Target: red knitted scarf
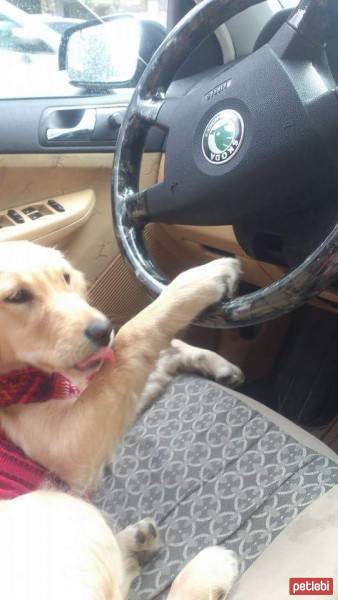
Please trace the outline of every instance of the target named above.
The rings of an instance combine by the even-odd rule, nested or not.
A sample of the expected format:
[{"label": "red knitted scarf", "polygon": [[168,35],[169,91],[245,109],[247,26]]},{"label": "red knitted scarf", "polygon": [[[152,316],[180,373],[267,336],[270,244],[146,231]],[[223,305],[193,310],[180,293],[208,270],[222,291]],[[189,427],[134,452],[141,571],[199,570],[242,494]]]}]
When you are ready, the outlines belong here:
[{"label": "red knitted scarf", "polygon": [[[73,398],[79,395],[79,391],[77,387],[59,373],[48,374],[33,368],[27,368],[0,375],[0,408],[16,404],[24,404],[32,402],[41,402],[53,399]],[[36,462],[26,457],[21,450],[0,433],[0,499],[10,499],[27,492],[34,491],[46,483],[55,484],[61,484],[47,470]]]}]

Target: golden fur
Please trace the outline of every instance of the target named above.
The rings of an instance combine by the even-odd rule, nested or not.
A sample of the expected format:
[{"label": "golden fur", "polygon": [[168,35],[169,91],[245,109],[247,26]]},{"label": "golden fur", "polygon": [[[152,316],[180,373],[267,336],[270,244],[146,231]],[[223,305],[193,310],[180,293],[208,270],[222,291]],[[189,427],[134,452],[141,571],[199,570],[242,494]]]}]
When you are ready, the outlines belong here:
[{"label": "golden fur", "polygon": [[[22,406],[16,405],[0,411],[0,424],[7,436],[27,454],[68,483],[73,494],[42,490],[0,504],[0,536],[1,592],[6,600],[52,600],[61,598],[65,600],[119,600],[127,596],[129,586],[138,571],[137,553],[145,550],[154,551],[158,546],[158,538],[153,524],[146,519],[114,536],[97,510],[78,496],[95,488],[103,464],[109,460],[127,428],[136,417],[140,398],[159,357],[179,331],[186,326],[206,307],[220,300],[224,294],[231,295],[236,285],[239,273],[239,263],[232,259],[219,259],[209,264],[183,273],[172,282],[160,297],[120,329],[114,341],[115,362],[103,366],[77,400],[55,400]],[[83,333],[90,321],[104,317],[86,302],[83,276],[72,267],[57,250],[44,248],[28,242],[13,242],[0,245],[0,360],[2,372],[27,363],[48,371],[61,371],[71,378],[78,378],[77,363],[95,352],[93,345]],[[207,553],[175,585],[170,598],[192,600],[213,598],[213,579],[203,575],[202,562],[207,570],[209,558]],[[236,575],[236,566],[223,570],[217,570],[217,589],[223,588],[225,596]],[[9,301],[21,290],[29,292],[29,300],[19,304]],[[141,528],[145,542],[141,545],[136,534]],[[21,561],[10,558],[19,554]],[[183,592],[189,588],[189,597]]]}]

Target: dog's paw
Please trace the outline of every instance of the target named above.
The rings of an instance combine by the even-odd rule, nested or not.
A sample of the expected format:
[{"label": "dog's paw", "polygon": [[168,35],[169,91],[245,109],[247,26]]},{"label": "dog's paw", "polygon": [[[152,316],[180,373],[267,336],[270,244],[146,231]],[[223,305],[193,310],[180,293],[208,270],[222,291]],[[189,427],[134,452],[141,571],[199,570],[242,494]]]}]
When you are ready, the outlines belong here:
[{"label": "dog's paw", "polygon": [[200,275],[204,278],[205,283],[215,288],[216,296],[217,294],[216,302],[220,300],[224,297],[229,299],[233,297],[237,289],[239,279],[241,272],[241,268],[239,260],[232,258],[221,258],[200,267],[201,271]]},{"label": "dog's paw", "polygon": [[122,536],[124,549],[137,560],[137,562],[141,565],[149,560],[153,554],[154,554],[160,549],[160,538],[158,529],[154,521],[150,518],[146,518],[133,525],[130,525],[119,534],[121,540]]},{"label": "dog's paw", "polygon": [[178,339],[174,339],[171,343],[171,346],[179,356],[180,360],[180,368],[190,371],[202,373],[204,375],[213,379],[219,383],[231,387],[236,387],[244,383],[245,378],[241,369],[213,351],[192,346]]},{"label": "dog's paw", "polygon": [[228,387],[235,388],[241,386],[245,382],[245,378],[244,374],[240,368],[225,360],[226,364],[216,369],[214,376],[215,381],[220,384]]},{"label": "dog's paw", "polygon": [[205,350],[200,350],[200,353],[197,359],[197,366],[199,371],[205,375],[210,377],[220,384],[230,387],[237,387],[244,383],[245,379],[244,375],[241,369],[213,351],[203,349]]},{"label": "dog's paw", "polygon": [[229,593],[238,576],[239,572],[238,560],[234,552],[221,547],[207,547],[194,557],[179,574],[175,580],[168,596],[168,600],[180,600],[184,598],[191,600],[225,600]]},{"label": "dog's paw", "polygon": [[221,258],[181,273],[174,281],[174,286],[184,289],[186,293],[192,295],[199,294],[200,299],[205,308],[211,304],[216,303],[224,297],[232,298],[236,290],[241,270],[239,260],[232,258]]},{"label": "dog's paw", "polygon": [[159,532],[157,527],[154,521],[149,518],[145,518],[132,526],[135,532],[135,551],[139,552],[144,551],[155,552],[159,547]]}]

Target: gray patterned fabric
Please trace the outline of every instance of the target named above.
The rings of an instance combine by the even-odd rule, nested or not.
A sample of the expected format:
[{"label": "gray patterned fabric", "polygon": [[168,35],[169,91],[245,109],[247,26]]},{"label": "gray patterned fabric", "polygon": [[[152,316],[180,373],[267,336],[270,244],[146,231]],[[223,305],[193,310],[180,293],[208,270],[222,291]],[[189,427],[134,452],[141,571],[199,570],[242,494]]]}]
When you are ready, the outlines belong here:
[{"label": "gray patterned fabric", "polygon": [[301,445],[260,414],[232,395],[229,390],[200,377],[183,375],[170,384],[162,397],[143,414],[128,434],[111,468],[108,469],[95,503],[108,514],[115,527],[122,528],[147,516],[154,518],[160,528],[163,546],[158,555],[145,566],[130,594],[130,599],[147,600],[166,597],[164,592],[184,565],[201,549],[209,545],[221,544],[235,551],[240,559],[242,572],[256,559],[279,533],[306,507],[338,482],[338,466],[328,459]]}]

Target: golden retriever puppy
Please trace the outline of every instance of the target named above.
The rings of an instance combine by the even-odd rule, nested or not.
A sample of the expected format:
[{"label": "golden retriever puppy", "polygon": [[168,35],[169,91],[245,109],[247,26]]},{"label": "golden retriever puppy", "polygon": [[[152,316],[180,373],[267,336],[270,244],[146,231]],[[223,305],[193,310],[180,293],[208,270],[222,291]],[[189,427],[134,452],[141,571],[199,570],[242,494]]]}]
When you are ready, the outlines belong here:
[{"label": "golden retriever puppy", "polygon": [[[20,448],[29,459],[68,485],[68,493],[54,489],[41,489],[0,503],[0,528],[1,592],[6,600],[42,600],[61,598],[65,600],[119,600],[127,597],[129,586],[139,569],[138,555],[155,551],[159,544],[156,526],[147,519],[114,535],[98,511],[88,502],[80,498],[95,488],[103,465],[109,460],[127,428],[134,420],[139,410],[146,405],[181,364],[202,369],[216,377],[229,377],[234,383],[242,378],[240,371],[213,353],[199,351],[177,341],[170,347],[173,338],[203,310],[226,295],[231,296],[236,286],[240,270],[238,260],[220,259],[180,274],[155,301],[120,329],[114,341],[114,355],[111,349],[113,334],[111,325],[105,317],[86,302],[83,276],[71,267],[60,252],[23,241],[0,244],[0,363],[3,374],[29,365],[48,373],[59,372],[76,381],[83,391],[78,397],[52,398],[45,401],[11,405],[0,409],[0,427],[8,442]],[[227,555],[222,578],[221,569],[211,570],[208,585],[203,584],[197,596],[196,568],[192,567],[173,587],[174,599],[188,598],[184,590],[189,589],[191,600],[212,598],[213,588],[222,589],[225,596],[237,574],[237,566],[232,555]],[[211,564],[210,551],[198,559],[202,581]],[[95,375],[85,387],[85,381],[96,371]],[[170,366],[170,356],[175,359]]]}]

